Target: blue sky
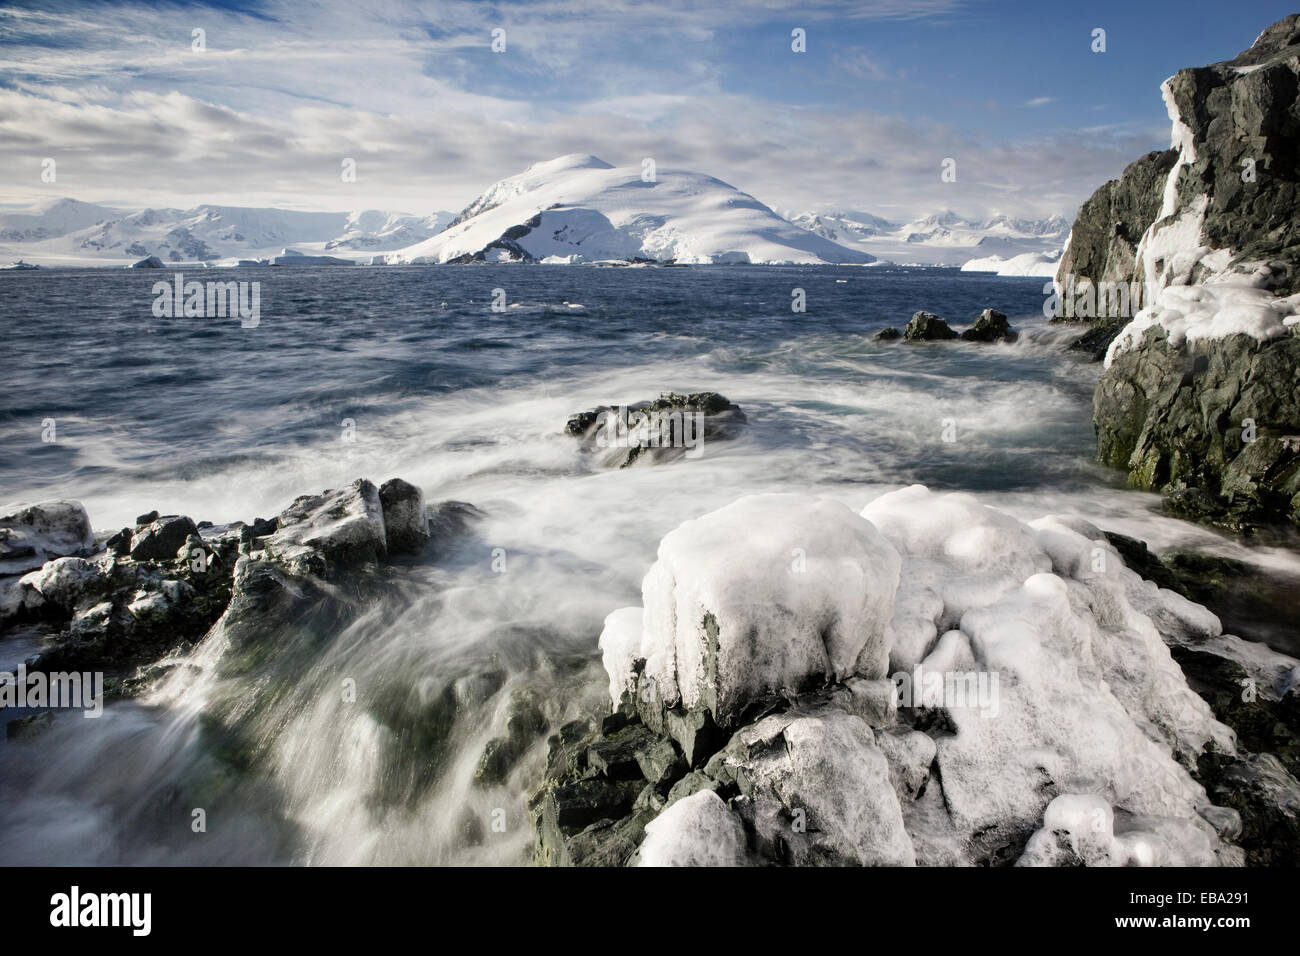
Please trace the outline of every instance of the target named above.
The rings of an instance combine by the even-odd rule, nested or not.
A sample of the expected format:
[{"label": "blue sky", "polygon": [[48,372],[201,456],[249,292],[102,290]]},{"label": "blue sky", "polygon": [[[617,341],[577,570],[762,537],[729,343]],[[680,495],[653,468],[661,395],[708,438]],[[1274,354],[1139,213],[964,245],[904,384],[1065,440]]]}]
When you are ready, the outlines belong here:
[{"label": "blue sky", "polygon": [[[1084,5],[976,0],[887,0],[800,4],[722,0],[711,3],[557,0],[521,3],[245,2],[234,4],[22,3],[0,8],[0,202],[25,204],[64,195],[129,205],[180,206],[216,202],[323,209],[385,208],[416,212],[460,208],[491,182],[563,152],[586,152],[623,165],[652,155],[661,168],[688,168],[716,175],[781,210],[849,208],[902,219],[949,207],[963,214],[1070,215],[1091,191],[1145,151],[1168,145],[1168,125],[1157,84],[1178,69],[1233,57],[1289,8],[1269,2],[1095,2]],[[343,184],[338,173],[343,157],[357,160],[357,182]],[[57,182],[41,182],[41,159],[57,159]],[[957,183],[940,182],[940,163],[957,159]],[[807,53],[791,51],[791,29],[806,30]],[[1106,53],[1091,52],[1092,29],[1106,30]],[[505,29],[505,52],[490,49],[495,28]],[[193,30],[205,30],[205,50],[193,50]]]}]

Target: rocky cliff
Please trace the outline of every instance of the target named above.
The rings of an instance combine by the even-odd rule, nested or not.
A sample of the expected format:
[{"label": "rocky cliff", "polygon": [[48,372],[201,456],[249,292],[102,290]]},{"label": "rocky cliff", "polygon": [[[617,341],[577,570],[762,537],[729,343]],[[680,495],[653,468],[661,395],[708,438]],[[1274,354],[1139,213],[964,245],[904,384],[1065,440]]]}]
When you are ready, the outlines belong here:
[{"label": "rocky cliff", "polygon": [[[1250,49],[1228,62],[1180,71],[1161,86],[1173,127],[1171,149],[1140,159],[1083,204],[1056,280],[1065,298],[1083,291],[1095,296],[1096,308],[1086,316],[1111,316],[1116,332],[1093,403],[1100,461],[1129,472],[1130,485],[1163,493],[1172,511],[1242,530],[1278,520],[1300,523],[1300,344],[1296,340],[1300,295],[1300,219],[1297,215],[1300,135],[1300,15],[1291,15],[1265,30]],[[1125,283],[1129,306],[1107,310],[1116,300],[1100,290],[1101,283]]]}]

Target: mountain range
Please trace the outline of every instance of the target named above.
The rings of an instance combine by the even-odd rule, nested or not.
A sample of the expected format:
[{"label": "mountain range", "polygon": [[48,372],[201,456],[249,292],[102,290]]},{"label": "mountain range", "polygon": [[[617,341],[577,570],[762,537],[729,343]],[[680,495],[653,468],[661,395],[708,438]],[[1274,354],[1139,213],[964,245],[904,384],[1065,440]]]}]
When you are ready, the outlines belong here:
[{"label": "mountain range", "polygon": [[322,263],[341,260],[377,264],[414,264],[519,261],[553,263],[652,262],[686,264],[732,263],[961,265],[994,271],[1017,256],[1014,271],[1050,270],[1069,232],[1069,223],[1059,215],[1040,221],[998,215],[985,220],[966,219],[947,209],[903,224],[861,211],[824,210],[780,213],[717,178],[689,171],[612,165],[590,154],[571,154],[540,163],[492,185],[457,215],[442,210],[425,216],[386,211],[316,212],[203,204],[189,209],[155,208],[129,210],[67,198],[0,215],[0,256],[48,266],[126,265],[152,255],[165,263],[246,264],[297,256]]}]

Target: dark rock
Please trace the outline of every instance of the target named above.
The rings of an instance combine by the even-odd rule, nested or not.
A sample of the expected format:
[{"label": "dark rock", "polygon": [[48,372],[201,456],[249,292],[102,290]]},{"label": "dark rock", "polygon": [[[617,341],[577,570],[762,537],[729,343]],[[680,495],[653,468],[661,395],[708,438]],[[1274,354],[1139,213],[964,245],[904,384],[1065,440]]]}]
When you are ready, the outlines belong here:
[{"label": "dark rock", "polygon": [[1128,283],[1143,279],[1133,271],[1138,242],[1159,215],[1164,184],[1177,156],[1177,150],[1170,149],[1150,153],[1128,166],[1118,179],[1105,183],[1080,207],[1073,224],[1068,244],[1056,274],[1058,282],[1064,287],[1069,279]]},{"label": "dark rock", "polygon": [[924,311],[915,312],[903,332],[903,339],[912,341],[921,340],[929,341],[957,339],[958,335],[950,328],[945,320],[935,314]]},{"label": "dark rock", "polygon": [[109,552],[120,557],[125,556],[129,554],[132,536],[132,530],[129,528],[123,528],[107,540],[106,547]]},{"label": "dark rock", "polygon": [[1101,378],[1094,396],[1094,420],[1098,441],[1098,458],[1105,464],[1128,471],[1130,486],[1164,493],[1169,511],[1180,516],[1196,517],[1239,531],[1272,522],[1300,522],[1300,393],[1294,371],[1300,367],[1300,338],[1288,337],[1261,345],[1249,336],[1236,335],[1204,347],[1184,349],[1172,347],[1160,329],[1150,329],[1140,347],[1119,353]]},{"label": "dark rock", "polygon": [[639,779],[643,777],[639,757],[641,752],[649,749],[657,738],[648,728],[638,723],[624,728],[612,735],[596,741],[589,746],[587,752],[587,765],[611,780]]},{"label": "dark rock", "polygon": [[172,560],[191,535],[198,536],[198,530],[191,519],[185,516],[168,516],[155,519],[136,532],[132,539],[130,555],[135,561],[158,560]]},{"label": "dark rock", "polygon": [[157,520],[160,516],[158,511],[154,510],[137,517],[135,522],[137,527],[149,524]]},{"label": "dark rock", "polygon": [[416,554],[423,550],[429,539],[429,528],[422,489],[395,477],[380,487],[379,494],[387,539],[387,546],[390,554]]},{"label": "dark rock", "polygon": [[996,310],[986,308],[977,318],[972,327],[966,330],[961,334],[961,338],[966,341],[983,342],[1005,341],[1012,342],[1017,339],[1018,333],[1009,326],[1006,315]]},{"label": "dark rock", "polygon": [[46,710],[13,719],[6,724],[6,738],[10,740],[19,739],[29,739],[37,736],[47,731],[53,725],[53,711]]},{"label": "dark rock", "polygon": [[270,536],[278,530],[279,526],[279,519],[275,517],[267,520],[257,516],[248,528],[249,533],[252,538],[258,538]]},{"label": "dark rock", "polygon": [[1106,318],[1096,320],[1083,335],[1069,345],[1068,350],[1087,353],[1094,361],[1101,362],[1105,357],[1111,343],[1127,323],[1128,319],[1115,319]]},{"label": "dark rock", "polygon": [[641,781],[630,780],[614,781],[598,778],[591,778],[555,788],[548,792],[547,801],[552,806],[556,825],[563,831],[577,832],[597,821],[619,818],[628,813],[644,785]]},{"label": "dark rock", "polygon": [[1250,754],[1242,757],[1209,752],[1202,755],[1198,764],[1198,775],[1215,805],[1238,811],[1243,831],[1238,843],[1245,849],[1247,866],[1293,866],[1300,857],[1300,785],[1272,754]]},{"label": "dark rock", "polygon": [[893,327],[886,327],[877,333],[874,337],[875,340],[882,341],[892,341],[900,338],[901,334],[897,328]]},{"label": "dark rock", "polygon": [[[1279,521],[1300,524],[1300,396],[1296,376],[1300,337],[1287,334],[1264,343],[1244,334],[1174,346],[1160,327],[1153,327],[1129,349],[1116,355],[1100,380],[1093,401],[1099,460],[1128,472],[1130,485],[1164,493],[1169,511],[1244,532]],[[1290,15],[1264,31],[1251,48],[1229,62],[1182,70],[1168,81],[1168,100],[1190,137],[1192,147],[1171,183],[1172,217],[1151,222],[1148,232],[1157,237],[1177,218],[1192,214],[1200,220],[1199,243],[1228,253],[1212,270],[1252,270],[1260,262],[1267,266],[1257,273],[1265,288],[1284,295],[1300,289],[1300,15]],[[1143,215],[1127,217],[1102,203],[1081,210],[1057,283],[1069,272],[1195,285],[1212,273],[1205,260],[1184,256],[1134,259],[1133,240],[1148,211],[1162,208],[1170,159],[1161,153],[1124,185]],[[1257,435],[1246,438],[1247,420],[1254,421]]]},{"label": "dark rock", "polygon": [[[603,406],[571,416],[565,424],[565,433],[579,439],[585,451],[602,453],[602,464],[608,467],[627,467],[638,462],[664,462],[686,457],[698,457],[710,441],[728,440],[737,436],[747,420],[740,407],[715,391],[684,394],[666,393],[653,400],[620,407]],[[696,432],[697,424],[702,426],[702,434]]]}]

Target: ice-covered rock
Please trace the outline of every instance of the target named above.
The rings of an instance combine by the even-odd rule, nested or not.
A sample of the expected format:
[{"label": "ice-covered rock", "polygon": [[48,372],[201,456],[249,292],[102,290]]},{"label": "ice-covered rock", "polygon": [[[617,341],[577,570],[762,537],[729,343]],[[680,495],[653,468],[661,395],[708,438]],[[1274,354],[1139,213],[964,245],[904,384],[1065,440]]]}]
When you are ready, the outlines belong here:
[{"label": "ice-covered rock", "polygon": [[915,853],[906,829],[887,760],[871,728],[861,718],[835,710],[800,716],[789,714],[772,716],[742,730],[710,761],[710,772],[724,780],[733,780],[742,792],[736,808],[754,829],[758,852],[764,857],[794,864],[907,866],[915,864]]},{"label": "ice-covered rock", "polygon": [[1056,283],[1079,280],[1133,282],[1109,313],[1128,323],[1107,347],[1106,366],[1093,399],[1099,461],[1128,472],[1129,484],[1163,494],[1169,511],[1241,530],[1272,522],[1300,523],[1300,406],[1294,379],[1300,348],[1300,186],[1295,147],[1295,114],[1299,107],[1300,15],[1292,14],[1264,30],[1253,45],[1232,61],[1179,71],[1160,87],[1172,125],[1170,149],[1133,164],[1118,184],[1108,184],[1082,208]]},{"label": "ice-covered rock", "polygon": [[741,821],[712,790],[703,790],[674,803],[646,827],[646,836],[635,857],[635,864],[641,866],[709,866],[720,867],[744,865],[746,841]]},{"label": "ice-covered rock", "polygon": [[1043,826],[1029,840],[1017,866],[1210,866],[1220,862],[1216,850],[1225,858],[1222,862],[1240,864],[1240,850],[1223,852],[1209,827],[1196,825],[1185,819],[1129,817],[1122,831],[1117,832],[1113,808],[1105,799],[1095,794],[1062,794],[1051,802],[1044,813]]},{"label": "ice-covered rock", "polygon": [[884,677],[889,652],[886,630],[898,581],[899,555],[871,524],[837,502],[791,495],[752,495],[679,527],[661,540],[657,560],[643,581],[644,614],[639,642],[634,640],[635,620],[630,610],[614,615],[601,641],[614,693],[634,685],[638,665],[650,693],[638,689],[637,698],[664,716],[646,718],[655,727],[673,711],[707,715],[720,728],[732,727],[752,705],[824,683],[854,676]]},{"label": "ice-covered rock", "polygon": [[[1133,572],[1106,533],[1079,517],[1050,516],[1026,524],[963,493],[940,494],[916,485],[874,499],[858,524],[827,499],[777,496],[747,497],[669,533],[643,585],[646,606],[610,613],[600,640],[617,721],[642,720],[651,733],[673,739],[686,759],[655,779],[630,817],[613,812],[600,831],[627,841],[643,815],[707,789],[744,821],[748,858],[754,862],[928,864],[1238,864],[1243,854],[1230,843],[1243,831],[1285,853],[1289,837],[1274,836],[1296,785],[1284,769],[1267,768],[1240,807],[1220,807],[1229,781],[1257,766],[1240,757],[1234,733],[1190,686],[1168,645],[1204,648],[1227,639],[1211,612]],[[1291,679],[1281,660],[1255,662],[1275,693]],[[872,634],[855,658],[844,634]],[[701,714],[717,721],[713,743],[703,737]],[[1197,779],[1213,766],[1214,799]]]},{"label": "ice-covered rock", "polygon": [[94,537],[85,508],[77,501],[53,501],[18,507],[0,517],[0,576],[20,574],[37,569],[53,558],[88,554],[94,548]]}]

